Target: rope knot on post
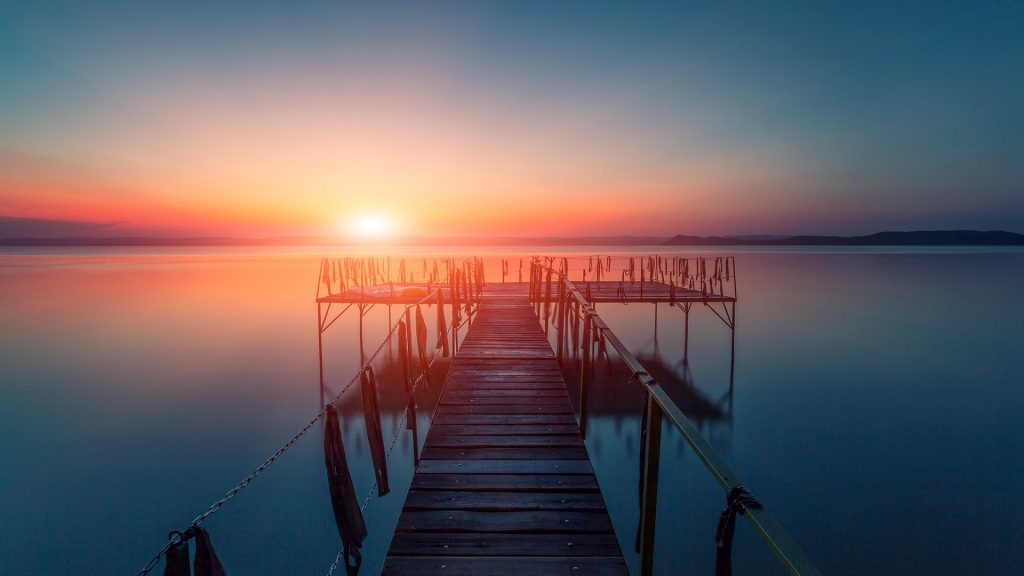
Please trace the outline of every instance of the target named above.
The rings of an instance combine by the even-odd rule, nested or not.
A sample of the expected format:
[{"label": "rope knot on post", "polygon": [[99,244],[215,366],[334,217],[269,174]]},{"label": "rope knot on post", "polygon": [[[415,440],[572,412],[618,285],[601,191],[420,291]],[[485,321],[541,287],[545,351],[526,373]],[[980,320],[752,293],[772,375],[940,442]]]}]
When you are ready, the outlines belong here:
[{"label": "rope knot on post", "polygon": [[735,527],[735,518],[737,513],[741,515],[745,514],[746,510],[763,509],[762,505],[744,485],[737,484],[728,492],[726,506],[719,518],[716,531],[716,576],[731,576],[731,550]]}]

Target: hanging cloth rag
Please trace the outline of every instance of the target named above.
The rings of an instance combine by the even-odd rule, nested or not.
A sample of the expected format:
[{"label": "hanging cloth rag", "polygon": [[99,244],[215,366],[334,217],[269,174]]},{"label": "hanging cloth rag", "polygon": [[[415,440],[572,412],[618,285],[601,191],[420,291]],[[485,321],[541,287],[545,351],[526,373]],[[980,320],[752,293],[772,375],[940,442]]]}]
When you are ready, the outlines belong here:
[{"label": "hanging cloth rag", "polygon": [[322,264],[322,276],[321,280],[325,286],[327,291],[328,295],[333,295],[332,287],[332,283],[331,279],[329,262],[323,259]]},{"label": "hanging cloth rag", "polygon": [[195,576],[225,576],[225,572],[221,563],[212,545],[208,532],[203,528],[199,526],[195,526],[191,530],[196,541],[196,553],[194,563],[194,572]]},{"label": "hanging cloth rag", "polygon": [[413,381],[410,377],[410,364],[411,348],[409,340],[409,330],[407,324],[403,321],[399,321],[398,331],[401,371],[408,397],[406,429],[411,430],[415,430],[417,425],[415,395],[415,388],[413,385]]},{"label": "hanging cloth rag", "polygon": [[431,385],[429,369],[429,363],[427,360],[427,342],[428,332],[424,317],[421,308],[418,304],[416,307],[416,325],[417,347],[418,356],[425,381],[428,387]]},{"label": "hanging cloth rag", "polygon": [[326,406],[326,416],[324,442],[325,462],[332,507],[337,527],[343,546],[343,556],[347,571],[352,575],[358,570],[361,563],[360,547],[367,534],[367,530],[357,498],[348,465],[339,425],[337,412],[332,404]]},{"label": "hanging cloth rag", "polygon": [[452,305],[452,323],[454,327],[453,331],[457,331],[461,325],[461,316],[460,301],[461,295],[459,290],[460,286],[458,272],[457,270],[451,272],[449,281],[450,287],[450,293]]},{"label": "hanging cloth rag", "polygon": [[444,303],[443,288],[439,285],[437,288],[437,328],[438,331],[436,348],[441,348],[443,357],[449,357],[448,328],[444,310]]},{"label": "hanging cloth rag", "polygon": [[189,545],[185,536],[177,532],[172,532],[170,536],[172,538],[172,542],[165,555],[165,563],[163,576],[191,576],[191,572],[189,564]]},{"label": "hanging cloth rag", "polygon": [[373,462],[376,479],[378,496],[383,496],[390,492],[385,448],[381,425],[381,418],[379,408],[379,391],[373,370],[370,366],[360,374],[362,399],[366,429],[370,451]]}]

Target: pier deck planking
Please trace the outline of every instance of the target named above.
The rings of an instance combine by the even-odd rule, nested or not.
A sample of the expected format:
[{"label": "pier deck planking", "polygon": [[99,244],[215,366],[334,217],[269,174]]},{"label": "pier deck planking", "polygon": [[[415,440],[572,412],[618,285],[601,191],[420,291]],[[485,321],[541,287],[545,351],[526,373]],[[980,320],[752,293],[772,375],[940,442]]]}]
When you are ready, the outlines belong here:
[{"label": "pier deck planking", "polygon": [[528,301],[526,284],[489,284],[483,291],[480,308],[453,362],[382,571],[386,575],[461,574],[590,574],[624,576],[628,573],[573,413],[565,383],[553,352]]}]

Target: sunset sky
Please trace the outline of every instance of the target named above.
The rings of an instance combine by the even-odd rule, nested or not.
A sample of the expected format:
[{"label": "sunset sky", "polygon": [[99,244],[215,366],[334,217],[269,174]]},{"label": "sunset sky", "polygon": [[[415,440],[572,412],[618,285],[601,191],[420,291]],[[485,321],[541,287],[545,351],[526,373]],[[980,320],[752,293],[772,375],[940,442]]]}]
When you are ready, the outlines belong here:
[{"label": "sunset sky", "polygon": [[477,3],[207,2],[4,2],[0,7],[0,235],[269,236],[391,231],[398,234],[527,236],[800,233],[856,234],[895,229],[979,228],[1024,231],[1024,4],[962,2],[793,4],[538,2]]}]

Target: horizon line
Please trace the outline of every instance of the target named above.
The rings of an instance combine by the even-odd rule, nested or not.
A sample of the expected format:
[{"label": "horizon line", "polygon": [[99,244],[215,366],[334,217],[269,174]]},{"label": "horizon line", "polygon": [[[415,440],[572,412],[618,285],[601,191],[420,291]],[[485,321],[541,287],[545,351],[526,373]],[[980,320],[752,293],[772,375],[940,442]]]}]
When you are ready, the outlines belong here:
[{"label": "horizon line", "polygon": [[752,234],[697,236],[679,234],[673,235],[632,235],[628,234],[575,236],[490,236],[456,235],[439,236],[417,235],[396,236],[385,238],[360,238],[341,235],[282,235],[259,237],[225,236],[122,236],[8,237],[0,238],[0,247],[90,246],[317,246],[321,245],[368,246],[404,245],[413,244],[438,245],[468,244],[497,246],[553,244],[562,245],[620,245],[625,246],[688,245],[697,246],[876,245],[1024,245],[1024,234],[1002,230],[980,230],[956,229],[942,230],[884,231],[865,235]]}]

